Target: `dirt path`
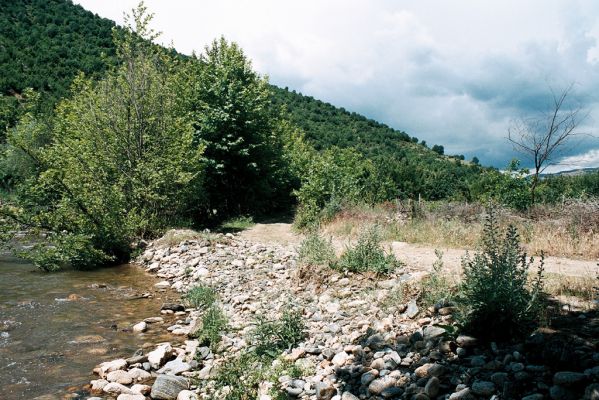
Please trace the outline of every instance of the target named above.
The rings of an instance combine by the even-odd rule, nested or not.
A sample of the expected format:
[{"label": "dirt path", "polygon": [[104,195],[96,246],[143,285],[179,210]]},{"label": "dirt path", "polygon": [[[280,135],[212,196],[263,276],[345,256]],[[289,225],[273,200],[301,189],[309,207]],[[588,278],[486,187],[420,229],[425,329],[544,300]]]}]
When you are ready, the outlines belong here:
[{"label": "dirt path", "polygon": [[[266,243],[276,243],[286,245],[299,245],[303,237],[293,230],[291,224],[283,223],[275,223],[271,224],[257,224],[245,231],[241,232],[241,237],[247,240]],[[435,248],[403,242],[391,242],[383,244],[386,248],[390,248],[399,260],[403,261],[408,266],[417,270],[429,271],[436,259]],[[545,272],[573,276],[597,276],[599,269],[596,261],[587,261],[556,257],[546,257],[545,262]],[[461,270],[461,259],[467,251],[462,249],[437,248],[443,252],[443,260],[445,268],[456,273]],[[337,252],[341,253],[347,244],[348,240],[338,239],[333,239],[333,244]]]}]

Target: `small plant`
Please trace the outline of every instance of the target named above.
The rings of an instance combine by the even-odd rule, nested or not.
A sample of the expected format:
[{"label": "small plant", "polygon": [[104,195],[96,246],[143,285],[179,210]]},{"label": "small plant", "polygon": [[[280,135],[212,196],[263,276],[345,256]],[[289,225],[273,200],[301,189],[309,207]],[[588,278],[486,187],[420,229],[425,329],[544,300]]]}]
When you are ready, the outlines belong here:
[{"label": "small plant", "polygon": [[501,238],[495,211],[489,208],[482,240],[482,251],[471,257],[467,254],[461,263],[464,269],[464,278],[461,288],[460,304],[465,312],[463,316],[463,325],[466,330],[482,338],[495,340],[510,339],[528,333],[539,323],[542,313],[544,296],[543,287],[543,256],[534,279],[529,283],[528,272],[534,261],[532,256],[529,260],[520,246],[518,233],[513,226],[508,227],[505,237]]},{"label": "small plant", "polygon": [[238,232],[252,227],[255,223],[251,216],[239,216],[230,219],[221,224],[221,230],[225,232]]},{"label": "small plant", "polygon": [[387,256],[381,246],[381,235],[378,226],[372,226],[361,233],[355,247],[347,249],[338,262],[332,264],[334,268],[346,271],[355,272],[373,272],[377,274],[384,275],[389,273],[402,264],[391,254]]},{"label": "small plant", "polygon": [[216,301],[218,296],[214,289],[208,286],[204,285],[194,286],[184,297],[184,300],[189,306],[200,309],[207,309],[213,305]]},{"label": "small plant", "polygon": [[209,308],[208,308],[202,317],[202,324],[200,329],[194,334],[202,345],[209,345],[214,354],[220,342],[222,333],[226,330],[228,322],[226,317],[221,308],[216,305],[213,305]]},{"label": "small plant", "polygon": [[334,261],[335,257],[334,249],[330,240],[328,241],[321,236],[316,230],[307,235],[300,245],[299,250],[299,261],[306,265],[325,265],[327,266]]},{"label": "small plant", "polygon": [[444,274],[443,252],[436,249],[435,252],[437,259],[433,264],[433,268],[430,274],[422,280],[421,289],[422,290],[420,299],[423,305],[427,307],[435,305],[443,306],[448,305],[451,303],[454,291],[448,277]]},{"label": "small plant", "polygon": [[253,400],[257,398],[259,385],[263,381],[265,373],[265,367],[262,361],[252,352],[244,352],[234,358],[230,358],[223,363],[218,369],[215,376],[215,386],[218,397],[212,397],[227,400]]},{"label": "small plant", "polygon": [[260,356],[268,356],[273,358],[279,355],[281,351],[292,348],[305,338],[306,334],[306,328],[299,311],[286,308],[283,313],[280,319],[273,321],[268,320],[263,316],[258,316],[254,329],[251,335],[251,340],[255,347],[256,354]]}]

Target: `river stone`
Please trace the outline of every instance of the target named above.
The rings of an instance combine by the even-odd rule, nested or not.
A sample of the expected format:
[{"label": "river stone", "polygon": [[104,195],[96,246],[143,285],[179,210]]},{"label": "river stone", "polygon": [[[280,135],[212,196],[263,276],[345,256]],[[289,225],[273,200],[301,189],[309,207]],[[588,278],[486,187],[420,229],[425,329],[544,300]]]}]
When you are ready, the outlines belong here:
[{"label": "river stone", "polygon": [[344,351],[338,353],[333,357],[332,362],[333,364],[338,367],[342,367],[346,362],[348,358],[348,354]]},{"label": "river stone", "polygon": [[440,384],[440,380],[436,377],[431,377],[427,382],[425,386],[424,391],[427,396],[431,398],[435,398],[439,392]]},{"label": "river stone", "polygon": [[118,370],[124,369],[127,365],[126,359],[118,359],[101,363],[93,372],[97,372],[103,379],[107,373]]},{"label": "river stone", "polygon": [[158,289],[166,289],[170,287],[170,282],[166,281],[162,281],[155,284],[154,287]]},{"label": "river stone", "polygon": [[149,353],[148,354],[148,362],[150,363],[151,367],[158,370],[171,355],[173,350],[170,343],[164,343],[159,345],[156,349]]},{"label": "river stone", "polygon": [[146,395],[150,393],[151,389],[151,386],[143,384],[136,384],[132,386],[131,386],[130,390],[135,393]]},{"label": "river stone", "polygon": [[134,380],[139,382],[144,381],[151,379],[151,374],[148,372],[142,369],[138,368],[133,368],[127,372],[129,373],[129,374],[133,379]]},{"label": "river stone", "polygon": [[476,338],[470,336],[464,335],[459,335],[456,339],[456,343],[461,347],[472,347],[477,345],[478,341]]},{"label": "river stone", "polygon": [[188,389],[189,384],[187,379],[179,376],[167,375],[158,375],[158,376],[152,387],[151,394],[150,394],[153,399],[170,400],[175,400],[180,392]]},{"label": "river stone", "polygon": [[133,380],[132,376],[126,371],[122,370],[117,370],[115,371],[109,372],[106,377],[106,379],[110,382],[114,382],[119,383],[125,385],[132,384]]},{"label": "river stone", "polygon": [[198,395],[194,392],[189,390],[182,390],[178,395],[176,400],[197,400],[199,399]]},{"label": "river stone", "polygon": [[116,396],[120,394],[135,394],[127,387],[121,384],[115,382],[111,382],[104,386],[103,391],[114,396]]},{"label": "river stone", "polygon": [[418,314],[419,310],[419,308],[418,308],[415,300],[413,298],[408,304],[406,312],[406,314],[409,318],[413,318]]},{"label": "river stone", "polygon": [[595,383],[588,386],[585,390],[585,400],[599,400],[599,383]]},{"label": "river stone", "polygon": [[337,392],[336,388],[329,384],[327,383],[319,382],[317,383],[316,384],[316,399],[319,400],[329,400],[333,398],[337,393]]},{"label": "river stone", "polygon": [[368,387],[368,391],[373,394],[380,394],[386,389],[394,385],[396,381],[392,378],[387,376],[382,378],[378,378],[372,381]]},{"label": "river stone", "polygon": [[461,390],[450,395],[449,400],[463,400],[470,399],[474,398],[469,388],[465,388]]},{"label": "river stone", "polygon": [[147,329],[147,323],[143,321],[134,325],[132,329],[133,331],[134,332],[141,333],[146,331]]},{"label": "river stone", "polygon": [[341,400],[359,400],[359,398],[353,394],[349,392],[344,392],[341,397]]},{"label": "river stone", "polygon": [[495,390],[495,386],[493,382],[485,381],[475,381],[472,386],[472,391],[478,395],[487,397],[493,394]]},{"label": "river stone", "polygon": [[120,394],[117,398],[117,400],[145,400],[145,396],[141,394]]},{"label": "river stone", "polygon": [[566,371],[556,372],[553,378],[554,385],[567,386],[578,384],[586,379],[586,377],[583,373]]},{"label": "river stone", "polygon": [[107,380],[103,379],[98,379],[100,380],[92,380],[91,383],[92,387],[91,388],[92,392],[101,392],[105,386],[109,383]]},{"label": "river stone", "polygon": [[171,310],[174,312],[181,311],[185,311],[185,307],[181,304],[175,303],[164,303],[161,308],[161,310]]},{"label": "river stone", "polygon": [[442,328],[437,326],[426,326],[423,331],[423,334],[424,340],[431,340],[444,335],[446,331]]},{"label": "river stone", "polygon": [[157,373],[162,374],[173,375],[177,375],[190,370],[191,368],[190,364],[186,363],[180,358],[175,358],[177,359],[167,362],[159,371],[158,369]]},{"label": "river stone", "polygon": [[163,323],[164,321],[163,317],[147,317],[149,318],[145,318],[144,321],[145,322],[149,324],[154,323]]},{"label": "river stone", "polygon": [[415,369],[415,375],[419,378],[427,377],[440,376],[445,372],[445,366],[438,364],[427,363]]}]

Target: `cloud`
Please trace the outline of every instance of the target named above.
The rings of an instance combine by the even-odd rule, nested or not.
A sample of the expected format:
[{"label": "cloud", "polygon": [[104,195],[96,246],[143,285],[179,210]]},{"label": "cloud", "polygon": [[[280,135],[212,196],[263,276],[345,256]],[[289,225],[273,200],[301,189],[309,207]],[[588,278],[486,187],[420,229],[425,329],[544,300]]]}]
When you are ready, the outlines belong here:
[{"label": "cloud", "polygon": [[[537,113],[545,108],[550,100],[550,86],[558,90],[575,81],[577,85],[572,100],[588,108],[593,115],[599,115],[599,3],[589,0],[535,0],[524,2],[513,0],[478,2],[455,0],[451,2],[394,0],[342,0],[287,2],[272,0],[228,0],[197,2],[190,0],[146,0],[147,6],[156,13],[155,26],[164,33],[164,40],[183,52],[199,51],[214,38],[222,35],[239,43],[261,73],[268,74],[272,82],[363,114],[432,143],[443,144],[447,153],[464,154],[468,159],[475,155],[484,163],[502,167],[515,155],[505,136],[512,119]],[[122,22],[122,12],[135,6],[137,0],[78,0],[83,6],[101,15]],[[597,141],[589,140],[582,146],[574,147],[567,156],[599,149]],[[593,131],[593,118],[585,129]]]},{"label": "cloud", "polygon": [[557,164],[549,166],[545,171],[547,173],[553,173],[561,171],[565,171],[569,170],[585,168],[595,168],[599,167],[599,149],[594,149],[585,153],[567,157],[562,158]]}]

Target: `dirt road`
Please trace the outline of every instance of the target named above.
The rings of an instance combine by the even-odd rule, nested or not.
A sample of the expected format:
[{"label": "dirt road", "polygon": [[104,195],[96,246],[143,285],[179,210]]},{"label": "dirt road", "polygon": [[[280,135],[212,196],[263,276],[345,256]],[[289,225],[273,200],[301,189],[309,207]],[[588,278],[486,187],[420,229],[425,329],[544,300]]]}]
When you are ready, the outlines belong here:
[{"label": "dirt road", "polygon": [[[267,243],[276,243],[286,245],[299,245],[303,237],[293,230],[291,224],[283,223],[273,223],[271,224],[257,224],[245,231],[241,232],[242,238],[252,241]],[[430,270],[436,259],[435,248],[403,242],[386,242],[383,247],[391,250],[397,258],[413,269],[424,271]],[[598,260],[592,261],[577,260],[557,257],[545,257],[545,269],[547,273],[553,273],[571,276],[597,276],[599,272]],[[443,252],[443,260],[446,270],[458,272],[461,270],[461,260],[467,250],[461,249],[437,248]],[[349,244],[347,240],[333,238],[333,244],[338,254]]]}]

